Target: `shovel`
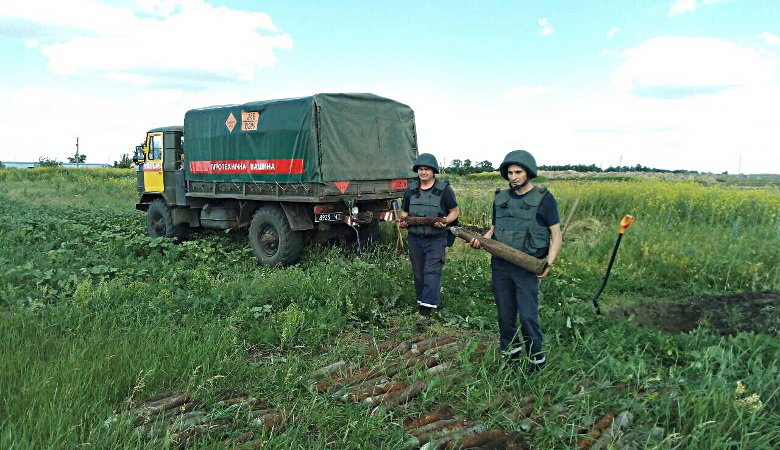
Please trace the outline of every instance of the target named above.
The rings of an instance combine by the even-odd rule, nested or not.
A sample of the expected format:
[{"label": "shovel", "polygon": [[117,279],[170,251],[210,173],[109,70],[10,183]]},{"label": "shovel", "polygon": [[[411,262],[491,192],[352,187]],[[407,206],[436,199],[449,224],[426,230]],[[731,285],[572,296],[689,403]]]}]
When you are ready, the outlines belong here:
[{"label": "shovel", "polygon": [[[397,238],[396,247],[396,251],[402,251],[404,248],[404,244],[401,230],[400,226],[396,220]],[[394,217],[397,220],[400,216],[398,210],[398,204],[397,200],[393,200],[392,202]]]},{"label": "shovel", "polygon": [[620,223],[619,233],[614,247],[604,276],[600,287],[592,299],[593,304],[596,310],[597,314],[601,315],[598,299],[605,287],[613,265],[621,240],[627,228],[631,226],[634,222],[634,217],[630,215],[625,215],[622,219]]}]

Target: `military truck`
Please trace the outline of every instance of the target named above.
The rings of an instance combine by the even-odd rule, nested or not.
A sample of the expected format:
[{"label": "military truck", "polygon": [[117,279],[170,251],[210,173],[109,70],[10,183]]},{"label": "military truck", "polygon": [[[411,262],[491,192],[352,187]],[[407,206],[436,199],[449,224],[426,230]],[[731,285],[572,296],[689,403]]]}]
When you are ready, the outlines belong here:
[{"label": "military truck", "polygon": [[185,113],[184,125],[155,128],[148,131],[144,144],[137,147],[133,158],[137,166],[137,186],[140,196],[136,209],[146,212],[148,234],[153,237],[180,237],[191,229],[248,230],[250,248],[261,263],[274,266],[286,266],[299,261],[304,243],[325,241],[337,238],[367,242],[377,237],[380,219],[392,210],[392,201],[401,196],[413,174],[411,168],[418,153],[414,113],[407,105],[371,94],[317,94],[306,97],[252,102],[238,105],[216,106],[191,110]]}]

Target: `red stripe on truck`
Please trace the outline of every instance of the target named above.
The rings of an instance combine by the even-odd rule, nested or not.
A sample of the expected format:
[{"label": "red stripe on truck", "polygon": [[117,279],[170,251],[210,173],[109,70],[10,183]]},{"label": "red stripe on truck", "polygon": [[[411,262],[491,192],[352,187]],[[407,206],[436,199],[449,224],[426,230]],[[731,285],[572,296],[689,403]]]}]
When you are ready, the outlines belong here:
[{"label": "red stripe on truck", "polygon": [[196,174],[300,174],[304,173],[304,159],[275,159],[273,160],[227,160],[205,161],[190,161],[190,172]]}]

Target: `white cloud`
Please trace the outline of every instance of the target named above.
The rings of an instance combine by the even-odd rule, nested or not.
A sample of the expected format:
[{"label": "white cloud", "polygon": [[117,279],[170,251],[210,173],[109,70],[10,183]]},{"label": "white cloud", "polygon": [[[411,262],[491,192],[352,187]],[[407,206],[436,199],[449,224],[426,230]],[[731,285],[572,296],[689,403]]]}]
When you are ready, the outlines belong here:
[{"label": "white cloud", "polygon": [[657,37],[649,40],[638,47],[624,51],[625,63],[615,74],[614,80],[621,92],[630,92],[640,95],[675,95],[684,96],[688,94],[715,92],[736,87],[752,86],[769,84],[776,80],[777,68],[773,61],[752,49],[741,47],[729,41],[711,38],[671,37]]},{"label": "white cloud", "polygon": [[528,97],[540,95],[544,94],[550,91],[549,87],[541,86],[519,86],[504,94],[504,99],[513,102],[520,102],[527,99]]},{"label": "white cloud", "polygon": [[674,16],[694,11],[697,6],[696,0],[677,0],[671,7],[668,13],[669,16]]},{"label": "white cloud", "polygon": [[[671,16],[675,16],[686,13],[692,12],[696,10],[699,4],[696,0],[677,0],[670,8],[668,14],[671,18]],[[723,3],[726,0],[700,0],[701,6],[706,5]]]},{"label": "white cloud", "polygon": [[607,38],[611,38],[620,32],[620,28],[618,27],[613,27],[607,31]]},{"label": "white cloud", "polygon": [[547,36],[553,34],[554,31],[552,27],[548,18],[544,17],[538,20],[538,24],[540,28],[540,34],[543,36]]},{"label": "white cloud", "polygon": [[251,80],[256,70],[277,64],[276,51],[293,47],[292,37],[280,31],[266,13],[244,11],[214,6],[201,0],[142,0],[132,9],[112,6],[93,0],[71,0],[67,2],[6,2],[0,3],[0,15],[39,24],[42,30],[51,30],[48,35],[36,36],[40,50],[49,60],[48,69],[60,75],[102,75],[113,78],[120,76],[142,78],[149,81],[188,77]]},{"label": "white cloud", "polygon": [[775,46],[780,45],[780,36],[775,35],[768,32],[764,32],[759,34],[759,38],[769,45],[773,45]]}]

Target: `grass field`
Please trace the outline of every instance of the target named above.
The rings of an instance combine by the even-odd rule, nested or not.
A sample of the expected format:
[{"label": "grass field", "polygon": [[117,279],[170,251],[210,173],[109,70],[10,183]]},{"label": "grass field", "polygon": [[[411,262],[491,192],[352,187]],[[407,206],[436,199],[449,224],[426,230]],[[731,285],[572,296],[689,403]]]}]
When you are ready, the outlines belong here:
[{"label": "grass field", "polygon": [[[258,266],[242,233],[198,232],[182,243],[147,238],[143,214],[135,210],[135,178],[129,169],[0,169],[0,449],[71,449],[231,448],[240,433],[252,432],[253,444],[265,448],[402,448],[409,438],[403,422],[446,404],[488,427],[520,432],[532,448],[586,448],[733,449],[780,449],[780,303],[780,192],[775,184],[711,182],[657,178],[542,179],[557,198],[564,218],[577,198],[581,199],[553,273],[542,285],[541,316],[549,365],[534,376],[505,365],[496,353],[497,327],[490,283],[489,255],[458,243],[449,249],[443,279],[442,308],[430,325],[417,319],[408,259],[394,251],[394,228],[382,228],[383,243],[363,254],[336,246],[307,247],[302,263],[281,270]],[[375,350],[383,341],[410,339],[426,330],[431,334],[454,337],[460,345],[451,368],[435,374],[421,370],[408,371],[405,381],[425,380],[425,387],[414,401],[392,411],[372,410],[310,389],[309,374],[340,359],[362,367],[393,362],[391,352]],[[110,420],[114,413],[164,392],[184,392],[201,402],[192,408],[209,411],[209,424],[235,424],[202,428],[198,440],[183,440],[170,429],[154,428],[156,421],[136,429],[128,419]],[[618,320],[616,312],[648,303],[669,311],[681,302],[768,291],[775,300],[744,304],[736,300],[712,311],[690,333],[667,332],[639,325],[638,319]],[[492,193],[504,181],[491,174],[451,179],[467,224],[488,225]],[[285,426],[263,427],[218,401],[230,389],[238,389],[283,412]],[[606,315],[597,317],[589,301],[599,287],[623,214],[632,214],[637,222],[627,231],[601,302]],[[613,412],[622,416],[622,426],[612,425],[609,445],[595,439],[593,422]],[[521,398],[536,397],[532,411],[520,418]],[[728,323],[731,330],[754,330],[723,336],[720,323]]]}]

